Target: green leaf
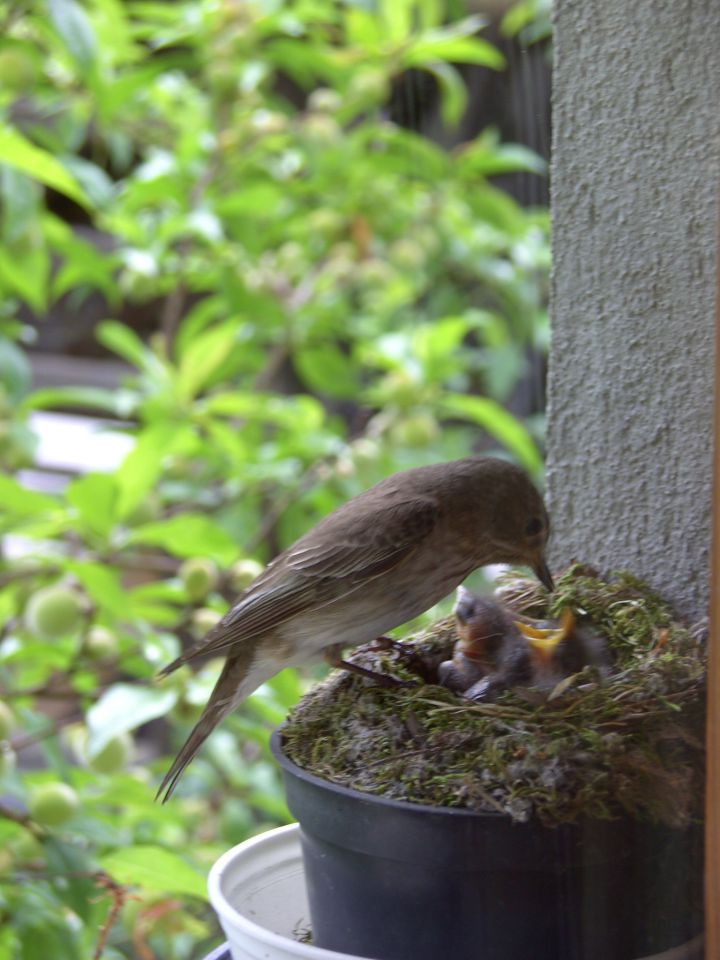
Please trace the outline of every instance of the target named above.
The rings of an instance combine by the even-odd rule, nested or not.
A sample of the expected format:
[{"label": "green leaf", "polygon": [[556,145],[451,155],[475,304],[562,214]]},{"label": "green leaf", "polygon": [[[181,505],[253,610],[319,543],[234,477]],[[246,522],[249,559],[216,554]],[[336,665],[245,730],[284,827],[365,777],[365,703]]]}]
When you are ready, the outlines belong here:
[{"label": "green leaf", "polygon": [[0,335],[0,383],[5,389],[8,398],[14,402],[18,402],[26,395],[32,380],[32,373],[27,354],[11,340],[4,336]]},{"label": "green leaf", "polygon": [[106,539],[115,524],[115,514],[117,495],[116,483],[112,475],[100,473],[89,473],[71,482],[66,489],[66,497],[69,503],[76,508],[82,522],[94,533]]},{"label": "green leaf", "polygon": [[223,565],[231,563],[238,555],[238,548],[230,536],[217,524],[202,514],[183,513],[162,521],[147,524],[131,532],[128,537],[128,543],[146,543],[161,547],[171,554],[178,557],[188,557],[197,555],[206,556]]},{"label": "green leaf", "polygon": [[92,26],[82,7],[74,0],[48,0],[48,6],[51,19],[59,36],[60,36],[72,58],[85,73],[93,65],[96,57],[96,41]]},{"label": "green leaf", "polygon": [[119,389],[114,391],[91,387],[70,386],[66,387],[50,387],[37,390],[23,401],[23,410],[44,409],[62,407],[78,407],[105,412],[124,418],[132,416],[135,412],[138,404],[138,395],[133,391]]},{"label": "green leaf", "polygon": [[272,690],[277,702],[282,705],[286,712],[297,703],[304,692],[304,688],[299,675],[296,669],[288,668],[281,671],[268,681],[264,686]]},{"label": "green leaf", "polygon": [[416,6],[416,0],[380,0],[380,13],[383,23],[385,37],[393,43],[398,43],[405,40],[411,34],[413,18]]},{"label": "green leaf", "polygon": [[108,689],[87,713],[87,721],[89,736],[87,749],[89,758],[95,757],[116,735],[130,731],[150,721],[166,715],[176,704],[178,697],[177,689],[144,687],[123,683],[117,683]]},{"label": "green leaf", "polygon": [[93,601],[99,608],[108,612],[111,616],[121,619],[126,619],[128,611],[128,596],[121,584],[119,572],[111,567],[87,561],[67,561],[66,568],[75,575]]},{"label": "green leaf", "polygon": [[178,386],[183,399],[189,400],[195,397],[204,387],[237,346],[238,324],[231,321],[197,336],[191,341],[181,359],[178,374]]},{"label": "green leaf", "polygon": [[416,9],[421,29],[425,31],[438,26],[442,23],[445,13],[445,5],[442,0],[416,0]]},{"label": "green leaf", "polygon": [[112,199],[115,188],[112,180],[101,167],[83,158],[72,155],[64,155],[62,159],[65,166],[70,171],[80,184],[96,207],[103,207]]},{"label": "green leaf", "polygon": [[163,362],[147,347],[133,330],[125,324],[115,321],[105,321],[97,327],[97,339],[105,347],[122,357],[134,366],[152,376],[160,375],[166,377],[168,373]]},{"label": "green leaf", "polygon": [[2,229],[4,239],[10,244],[28,236],[39,219],[41,206],[41,190],[38,184],[24,173],[8,165],[0,165],[0,196],[2,200]]},{"label": "green leaf", "polygon": [[78,845],[68,843],[50,833],[43,839],[43,848],[47,862],[48,873],[58,876],[59,882],[55,885],[64,903],[86,921],[90,920],[94,910],[98,889],[92,877],[93,863],[85,850]]},{"label": "green leaf", "polygon": [[284,38],[270,40],[264,47],[264,52],[269,63],[278,65],[297,82],[304,87],[309,87],[320,78],[332,82],[339,72],[327,48],[317,44],[313,44],[307,36],[300,42]]},{"label": "green leaf", "polygon": [[238,189],[227,195],[219,198],[216,209],[221,215],[234,217],[241,216],[264,219],[277,213],[281,210],[285,200],[282,189],[276,184],[257,178],[238,186]]},{"label": "green leaf", "polygon": [[519,36],[522,44],[529,45],[552,35],[552,0],[525,0],[512,6],[503,17],[500,26],[502,36]]},{"label": "green leaf", "polygon": [[24,487],[12,477],[0,475],[0,512],[18,516],[34,516],[38,514],[45,514],[59,511],[59,503],[53,498],[45,494],[29,490]]},{"label": "green leaf", "polygon": [[535,3],[530,0],[522,0],[513,5],[504,15],[501,21],[500,29],[502,34],[509,37],[516,35],[529,23],[530,23],[536,14],[535,7]]},{"label": "green leaf", "polygon": [[13,904],[12,928],[18,933],[20,950],[12,953],[13,960],[47,960],[51,957],[66,960],[79,960],[88,954],[81,950],[79,939],[79,931],[67,922],[67,908],[57,896],[56,891],[52,890],[45,884],[26,884],[18,884],[17,898]]},{"label": "green leaf", "polygon": [[494,401],[484,397],[479,397],[450,394],[443,398],[440,405],[443,413],[448,416],[455,417],[477,423],[516,456],[520,463],[531,473],[538,473],[542,467],[542,460],[534,441],[526,427],[511,414]]},{"label": "green leaf", "polygon": [[[127,599],[128,611],[131,615],[157,627],[175,628],[182,617],[181,609],[177,606],[172,606],[153,599],[147,599],[139,588],[130,593]],[[175,658],[170,656],[168,660]],[[164,665],[158,663],[158,667]]]},{"label": "green leaf", "polygon": [[422,365],[424,382],[441,381],[457,369],[457,351],[471,323],[471,318],[462,316],[445,318],[419,328],[413,338],[413,351]]},{"label": "green leaf", "polygon": [[21,297],[35,312],[44,312],[47,306],[48,294],[48,284],[50,273],[50,258],[47,248],[43,242],[37,243],[22,243],[15,249],[0,249],[0,282],[14,294]]},{"label": "green leaf", "polygon": [[351,358],[342,353],[335,345],[327,343],[321,345],[304,347],[294,353],[293,362],[298,372],[307,387],[322,394],[345,398],[356,397],[359,389],[357,368],[353,364]]},{"label": "green leaf", "polygon": [[139,845],[117,850],[101,858],[100,865],[118,884],[137,885],[145,889],[170,894],[193,896],[205,900],[207,895],[205,878],[178,856],[159,846]]},{"label": "green leaf", "polygon": [[486,41],[470,35],[476,31],[483,23],[481,18],[471,17],[450,27],[427,31],[412,42],[403,52],[401,60],[405,67],[422,67],[433,62],[460,63],[470,63],[484,66],[494,69],[502,69],[505,65],[505,58],[493,45]]},{"label": "green leaf", "polygon": [[50,153],[36,146],[10,126],[0,121],[0,162],[20,170],[32,178],[57,191],[64,194],[89,210],[92,206],[90,200],[64,166]]},{"label": "green leaf", "polygon": [[348,4],[345,11],[345,31],[349,44],[360,47],[366,52],[379,50],[383,41],[383,24],[376,13],[363,9],[358,5],[352,5]]},{"label": "green leaf", "polygon": [[456,126],[462,118],[467,102],[467,89],[460,73],[450,64],[439,61],[435,63],[424,64],[424,68],[436,78],[440,87],[441,99],[441,113],[443,121],[449,125]]},{"label": "green leaf", "polygon": [[501,144],[495,131],[487,131],[461,153],[457,160],[458,173],[465,177],[473,175],[490,176],[513,172],[530,172],[542,175],[547,174],[547,165],[543,158],[527,147],[517,144]]},{"label": "green leaf", "polygon": [[178,438],[178,434],[187,432],[175,424],[166,422],[159,422],[146,429],[140,434],[134,447],[126,457],[114,476],[119,492],[117,511],[120,518],[125,519],[138,505],[155,485],[162,472],[163,461],[173,448],[173,441]]}]

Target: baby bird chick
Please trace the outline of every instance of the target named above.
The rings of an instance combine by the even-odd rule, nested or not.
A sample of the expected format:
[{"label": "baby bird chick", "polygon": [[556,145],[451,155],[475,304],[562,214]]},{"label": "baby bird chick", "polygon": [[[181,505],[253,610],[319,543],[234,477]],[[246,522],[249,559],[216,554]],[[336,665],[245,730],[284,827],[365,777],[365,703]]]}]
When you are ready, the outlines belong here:
[{"label": "baby bird chick", "polygon": [[587,628],[582,628],[577,625],[575,616],[570,608],[564,608],[558,623],[547,621],[513,621],[526,641],[531,665],[531,679],[528,685],[540,690],[551,691],[564,679],[580,672],[585,666],[594,666],[602,673],[608,673],[610,666],[610,657],[605,643],[599,636]]},{"label": "baby bird chick", "polygon": [[527,643],[509,614],[501,605],[491,599],[473,593],[463,586],[459,586],[454,612],[459,640],[455,646],[452,660],[441,662],[438,673],[439,682],[453,691],[474,699],[490,699],[502,689],[529,681],[531,674],[531,663]]},{"label": "baby bird chick", "polygon": [[455,646],[453,659],[441,663],[438,673],[439,682],[455,692],[475,701],[492,701],[504,688],[521,687],[546,697],[555,690],[562,681],[580,672],[587,666],[595,666],[602,673],[609,672],[610,658],[604,640],[588,629],[579,627],[570,608],[564,610],[559,621],[533,621],[528,618],[515,619],[513,614],[491,599],[477,595],[460,586],[454,611],[459,640]]}]

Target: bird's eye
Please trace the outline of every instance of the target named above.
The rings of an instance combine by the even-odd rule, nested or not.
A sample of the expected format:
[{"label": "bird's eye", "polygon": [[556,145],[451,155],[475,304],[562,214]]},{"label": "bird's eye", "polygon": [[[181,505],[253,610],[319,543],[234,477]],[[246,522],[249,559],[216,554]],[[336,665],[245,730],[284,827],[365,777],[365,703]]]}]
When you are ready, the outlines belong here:
[{"label": "bird's eye", "polygon": [[526,536],[530,537],[535,536],[541,532],[543,528],[543,523],[541,519],[536,517],[530,520],[527,524],[525,530]]}]

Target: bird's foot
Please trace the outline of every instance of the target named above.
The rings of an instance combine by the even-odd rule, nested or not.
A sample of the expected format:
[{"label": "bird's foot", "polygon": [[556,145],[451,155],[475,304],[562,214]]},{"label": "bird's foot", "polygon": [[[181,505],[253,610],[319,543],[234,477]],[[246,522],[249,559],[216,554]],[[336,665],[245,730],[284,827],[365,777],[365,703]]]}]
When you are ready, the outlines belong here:
[{"label": "bird's foot", "polygon": [[375,639],[368,647],[372,650],[384,651],[391,650],[402,652],[406,650],[406,643],[391,637],[383,635]]},{"label": "bird's foot", "polygon": [[414,681],[405,680],[367,668],[355,663],[345,660],[341,657],[340,652],[335,646],[327,649],[324,655],[326,660],[331,666],[348,671],[372,680],[380,685],[388,687],[406,687],[415,685]]},{"label": "bird's foot", "polygon": [[433,673],[413,645],[404,641],[383,635],[379,637],[369,645],[369,649],[375,651],[392,651],[397,658],[399,663],[412,672],[417,674],[419,678],[418,683],[434,683]]}]

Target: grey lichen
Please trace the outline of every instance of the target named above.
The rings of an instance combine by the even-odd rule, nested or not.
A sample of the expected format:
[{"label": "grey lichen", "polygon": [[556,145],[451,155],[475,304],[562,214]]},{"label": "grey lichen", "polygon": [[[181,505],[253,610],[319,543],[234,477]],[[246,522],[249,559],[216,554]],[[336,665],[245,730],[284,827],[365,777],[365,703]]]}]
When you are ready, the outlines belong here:
[{"label": "grey lichen", "polygon": [[611,818],[623,812],[680,827],[699,817],[702,792],[705,652],[702,636],[675,621],[667,604],[633,576],[623,572],[604,580],[586,566],[574,565],[559,578],[555,594],[541,605],[533,582],[516,576],[502,586],[502,600],[519,612],[553,616],[569,605],[579,619],[605,637],[615,659],[611,675],[602,679],[589,668],[575,676],[559,696],[549,699],[518,688],[505,692],[493,703],[471,703],[435,683],[438,665],[451,654],[455,638],[454,622],[449,618],[389,649],[361,648],[352,657],[365,666],[417,682],[409,687],[386,688],[354,675],[336,671],[314,689],[296,706],[283,730],[283,750],[296,764],[330,781],[375,794],[417,803],[504,812],[520,822],[536,816],[546,823],[569,822],[581,816]]}]

